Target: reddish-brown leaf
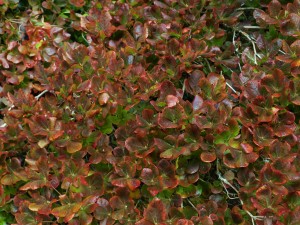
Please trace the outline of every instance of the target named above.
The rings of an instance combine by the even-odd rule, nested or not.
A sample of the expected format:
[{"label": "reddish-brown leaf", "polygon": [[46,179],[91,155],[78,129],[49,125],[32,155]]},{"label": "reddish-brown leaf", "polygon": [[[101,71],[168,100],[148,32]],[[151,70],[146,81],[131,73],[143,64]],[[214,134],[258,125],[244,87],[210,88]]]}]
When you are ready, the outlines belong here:
[{"label": "reddish-brown leaf", "polygon": [[70,141],[69,143],[68,141],[66,148],[67,146],[67,151],[70,153],[74,153],[81,150],[82,148],[82,144],[83,143],[79,142]]}]

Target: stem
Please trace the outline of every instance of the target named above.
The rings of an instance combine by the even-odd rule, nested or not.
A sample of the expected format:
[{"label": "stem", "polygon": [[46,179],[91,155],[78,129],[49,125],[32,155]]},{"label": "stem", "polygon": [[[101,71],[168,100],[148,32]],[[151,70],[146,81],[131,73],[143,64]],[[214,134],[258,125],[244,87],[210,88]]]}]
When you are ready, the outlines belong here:
[{"label": "stem", "polygon": [[212,68],[211,68],[210,64],[206,58],[204,59],[207,64],[208,67],[210,72],[212,72]]}]

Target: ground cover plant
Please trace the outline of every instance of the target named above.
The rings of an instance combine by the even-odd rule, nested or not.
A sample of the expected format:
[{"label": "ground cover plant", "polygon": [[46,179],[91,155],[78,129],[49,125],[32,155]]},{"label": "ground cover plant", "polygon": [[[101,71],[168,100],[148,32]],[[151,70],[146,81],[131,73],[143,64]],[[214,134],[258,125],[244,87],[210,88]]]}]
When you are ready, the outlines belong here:
[{"label": "ground cover plant", "polygon": [[56,224],[84,225],[91,224],[111,225],[115,224],[150,225],[231,225],[298,225],[300,220],[300,128],[300,1],[258,0],[115,0],[0,0],[0,225],[14,224],[25,225]]}]

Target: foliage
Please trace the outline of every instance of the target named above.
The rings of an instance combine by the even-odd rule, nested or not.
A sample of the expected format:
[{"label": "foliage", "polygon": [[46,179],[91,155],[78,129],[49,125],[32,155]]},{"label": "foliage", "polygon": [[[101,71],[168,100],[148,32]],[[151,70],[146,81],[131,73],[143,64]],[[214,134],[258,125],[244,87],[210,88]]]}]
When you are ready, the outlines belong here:
[{"label": "foliage", "polygon": [[158,1],[130,0],[102,1],[86,0],[47,0],[43,1],[23,0],[0,0],[0,224],[34,225],[39,224],[134,224],[138,225],[257,224],[296,225],[300,219],[300,134],[299,130],[300,112],[300,1],[273,1],[162,0]]}]

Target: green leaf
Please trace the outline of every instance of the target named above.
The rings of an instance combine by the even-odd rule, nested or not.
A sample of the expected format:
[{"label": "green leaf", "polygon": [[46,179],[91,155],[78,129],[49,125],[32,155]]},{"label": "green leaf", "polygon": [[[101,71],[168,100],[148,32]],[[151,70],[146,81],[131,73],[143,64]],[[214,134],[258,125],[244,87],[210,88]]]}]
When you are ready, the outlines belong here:
[{"label": "green leaf", "polygon": [[179,186],[178,185],[176,192],[178,194],[183,198],[187,198],[193,196],[197,193],[197,189],[195,185],[192,184],[187,187]]},{"label": "green leaf", "polygon": [[87,137],[87,138],[83,140],[83,147],[85,147],[89,146],[95,141],[96,137],[96,133],[92,133],[92,134]]},{"label": "green leaf", "polygon": [[4,225],[13,224],[15,223],[14,216],[12,214],[8,213],[5,211],[1,211],[3,209],[0,209],[0,221],[0,225]]},{"label": "green leaf", "polygon": [[239,134],[240,130],[239,124],[238,124],[236,120],[233,119],[229,121],[228,126],[229,130],[224,131],[216,136],[215,140],[214,141],[215,144],[226,144],[228,143],[230,139],[235,137]]},{"label": "green leaf", "polygon": [[[112,117],[113,116],[109,115],[105,118],[105,122],[103,126],[102,124],[102,126],[98,128],[103,134],[108,134],[112,133],[114,128],[113,129]],[[101,119],[101,115],[100,117],[97,119]]]},{"label": "green leaf", "polygon": [[181,38],[181,34],[177,34],[177,33],[172,32],[168,34],[171,36],[169,37],[173,37],[179,39]]},{"label": "green leaf", "polygon": [[220,134],[216,135],[216,137],[214,141],[215,144],[227,144],[231,137],[231,132],[229,131],[225,131]]},{"label": "green leaf", "polygon": [[209,46],[216,46],[220,47],[224,45],[224,41],[226,40],[226,36],[224,35],[223,37],[219,38],[213,38],[212,40],[208,41],[207,42]]},{"label": "green leaf", "polygon": [[172,196],[174,191],[170,189],[166,189],[164,190],[157,195],[157,198],[161,199],[165,199],[167,200],[171,199],[171,195]]},{"label": "green leaf", "polygon": [[116,125],[123,125],[132,118],[132,116],[129,111],[126,110],[121,107],[118,107],[117,111],[115,115],[110,117],[111,122]]},{"label": "green leaf", "polygon": [[164,102],[159,102],[158,101],[157,106],[161,107],[165,107],[167,104]]},{"label": "green leaf", "polygon": [[194,216],[197,216],[198,215],[197,211],[193,208],[189,206],[185,206],[184,208],[183,206],[183,213],[186,219],[190,219]]}]

